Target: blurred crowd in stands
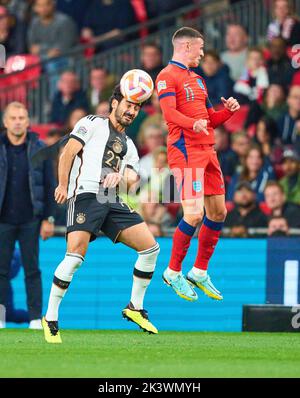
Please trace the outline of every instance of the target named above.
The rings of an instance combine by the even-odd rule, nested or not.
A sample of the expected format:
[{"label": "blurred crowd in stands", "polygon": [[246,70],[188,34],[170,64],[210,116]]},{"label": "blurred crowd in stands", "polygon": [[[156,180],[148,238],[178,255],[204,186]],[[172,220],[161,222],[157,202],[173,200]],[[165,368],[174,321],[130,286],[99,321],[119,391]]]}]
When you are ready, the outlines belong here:
[{"label": "blurred crowd in stands", "polygon": [[[245,237],[264,233],[273,236],[293,234],[293,229],[300,227],[300,56],[297,63],[292,62],[294,44],[300,44],[300,18],[291,11],[288,0],[275,0],[272,4],[273,19],[267,28],[264,46],[251,47],[246,27],[234,23],[228,24],[225,39],[226,49],[220,54],[207,47],[200,66],[195,71],[205,78],[210,99],[216,109],[222,106],[221,97],[235,96],[242,106],[241,111],[222,126],[215,130],[216,146],[227,189],[226,201],[229,212],[225,224],[224,236]],[[27,52],[42,58],[54,58],[80,43],[87,42],[96,36],[110,32],[112,39],[97,46],[97,52],[122,42],[115,33],[132,25],[174,10],[193,2],[174,0],[165,1],[147,0],[42,0],[28,1],[0,0],[0,43],[4,44],[9,55]],[[163,236],[182,216],[177,191],[169,188],[173,181],[167,166],[166,140],[167,128],[162,116],[157,96],[154,92],[151,100],[143,106],[138,117],[127,132],[137,146],[140,154],[141,184],[138,194],[129,197],[130,204],[140,212],[156,236]],[[71,70],[66,69],[55,83],[55,90],[51,101],[50,120],[56,127],[48,131],[44,139],[47,145],[51,145],[70,132],[78,120],[89,113],[107,116],[109,112],[108,100],[119,77],[112,74],[100,65],[91,69],[89,80],[89,89],[83,92],[79,77]],[[141,47],[139,68],[146,70],[154,80],[163,66],[162,53],[159,43],[144,41]],[[58,225],[64,225],[64,209],[60,208],[56,221]],[[164,191],[169,193],[172,203],[166,203]],[[59,62],[65,62],[62,56]]]}]

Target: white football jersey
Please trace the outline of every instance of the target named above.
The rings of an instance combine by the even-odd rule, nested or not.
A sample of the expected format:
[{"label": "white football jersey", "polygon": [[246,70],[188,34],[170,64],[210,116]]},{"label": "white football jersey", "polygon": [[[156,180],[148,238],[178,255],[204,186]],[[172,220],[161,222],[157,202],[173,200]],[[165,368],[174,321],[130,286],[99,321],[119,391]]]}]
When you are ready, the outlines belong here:
[{"label": "white football jersey", "polygon": [[138,174],[139,164],[139,159],[137,150],[132,140],[125,133],[121,133],[115,130],[109,119],[94,115],[90,115],[79,120],[70,134],[70,138],[73,138],[81,142],[83,146],[82,150],[78,153],[74,160],[70,173],[68,189],[68,199],[76,195],[83,193],[98,193],[100,183],[107,172],[123,172],[126,166],[134,169]]}]

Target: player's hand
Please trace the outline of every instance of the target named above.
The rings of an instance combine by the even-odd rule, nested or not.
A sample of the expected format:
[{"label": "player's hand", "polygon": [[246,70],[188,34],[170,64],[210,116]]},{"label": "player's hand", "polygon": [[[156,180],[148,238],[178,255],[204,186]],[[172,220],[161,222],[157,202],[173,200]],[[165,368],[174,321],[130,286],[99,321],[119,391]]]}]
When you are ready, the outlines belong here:
[{"label": "player's hand", "polygon": [[58,204],[62,204],[66,202],[67,198],[67,188],[63,186],[60,185],[59,184],[55,190],[55,195],[54,193],[55,200]]},{"label": "player's hand", "polygon": [[118,173],[111,173],[107,174],[104,180],[103,184],[103,188],[115,188],[121,181],[123,177],[122,174]]},{"label": "player's hand", "polygon": [[207,120],[203,119],[200,119],[196,121],[193,126],[193,130],[197,133],[203,132],[207,135],[209,135],[209,133],[207,129]]},{"label": "player's hand", "polygon": [[228,99],[227,100],[223,97],[221,97],[221,99],[225,108],[232,112],[235,112],[240,109],[240,106],[238,102],[235,98],[231,97]]}]

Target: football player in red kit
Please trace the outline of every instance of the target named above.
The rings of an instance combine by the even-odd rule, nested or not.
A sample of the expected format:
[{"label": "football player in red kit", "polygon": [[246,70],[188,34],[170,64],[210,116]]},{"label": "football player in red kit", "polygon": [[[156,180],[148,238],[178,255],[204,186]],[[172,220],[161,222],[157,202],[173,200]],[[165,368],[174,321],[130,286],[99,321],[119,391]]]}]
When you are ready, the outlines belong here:
[{"label": "football player in red kit", "polygon": [[[168,267],[163,274],[163,278],[166,284],[172,287],[179,296],[190,301],[195,301],[198,297],[193,287],[198,287],[211,298],[218,300],[223,298],[220,292],[214,287],[207,272],[208,264],[219,238],[226,215],[224,182],[223,177],[214,147],[214,128],[228,120],[240,107],[236,99],[231,97],[227,100],[221,97],[225,109],[216,112],[210,103],[205,83],[203,78],[190,69],[198,66],[203,54],[204,40],[202,35],[195,29],[184,27],[175,32],[172,39],[174,50],[173,57],[166,68],[161,71],[156,80],[156,86],[161,108],[169,130],[167,145],[168,149],[168,163],[174,175],[180,193],[183,210],[183,218],[179,223],[174,233],[171,259]],[[187,253],[191,239],[197,226],[203,220],[198,237],[198,252],[194,265],[185,278],[182,273],[182,263]]]}]

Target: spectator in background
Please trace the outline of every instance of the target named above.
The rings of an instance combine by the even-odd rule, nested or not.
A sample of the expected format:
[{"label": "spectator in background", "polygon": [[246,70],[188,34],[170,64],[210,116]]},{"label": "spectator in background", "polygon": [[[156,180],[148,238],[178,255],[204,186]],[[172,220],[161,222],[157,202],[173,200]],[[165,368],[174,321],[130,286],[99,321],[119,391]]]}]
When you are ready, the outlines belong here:
[{"label": "spectator in background", "polygon": [[24,54],[26,46],[25,45],[25,25],[14,16],[9,14],[8,10],[4,6],[0,6],[0,43],[5,47],[6,53],[6,57],[13,55],[20,54]]},{"label": "spectator in background", "polygon": [[[266,64],[268,76],[270,84],[276,84],[281,85],[286,88],[290,85],[295,71],[291,64],[291,60],[289,58],[286,53],[287,49],[285,40],[280,37],[274,37],[269,44],[270,52],[270,58],[268,59]],[[299,38],[300,41],[300,35]]]},{"label": "spectator in background", "polygon": [[267,89],[265,93],[265,98],[263,104],[261,105],[262,111],[266,117],[268,117],[276,121],[286,112],[287,108],[285,97],[286,97],[285,91],[283,86],[275,84],[271,84]]},{"label": "spectator in background", "polygon": [[162,131],[160,127],[155,125],[153,126],[149,126],[145,131],[144,140],[144,144],[143,148],[146,153],[140,160],[140,168],[139,172],[141,179],[142,184],[148,181],[151,174],[151,170],[153,166],[154,162],[154,156],[153,152],[158,148],[164,145],[164,136]]},{"label": "spectator in background", "polygon": [[215,150],[217,151],[218,157],[224,178],[226,183],[228,183],[235,172],[237,165],[239,162],[238,155],[231,149],[230,144],[230,135],[223,125],[222,125],[214,129],[215,137]]},{"label": "spectator in background", "polygon": [[163,63],[162,62],[162,53],[161,49],[157,44],[153,43],[146,43],[142,45],[141,52],[140,60],[141,64],[141,69],[146,71],[151,77],[153,81],[154,83],[158,74],[164,67]]},{"label": "spectator in background", "polygon": [[279,181],[284,191],[287,201],[291,202],[295,204],[300,205],[300,159],[298,154],[295,150],[291,149],[286,149],[283,153],[283,167],[284,177]]},{"label": "spectator in background", "polygon": [[81,35],[85,40],[91,41],[96,37],[105,34],[109,34],[110,39],[103,42],[97,46],[97,50],[103,50],[118,44],[121,44],[124,39],[119,36],[122,31],[123,30],[135,24],[135,18],[133,9],[130,0],[93,0],[87,9],[83,23],[83,27]]},{"label": "spectator in background", "polygon": [[80,119],[84,117],[88,114],[86,109],[84,108],[79,107],[74,109],[70,112],[70,113],[65,126],[64,128],[64,132],[65,134],[69,134],[74,128],[76,124]]},{"label": "spectator in background", "polygon": [[89,104],[89,106],[93,113],[94,113],[100,101],[108,101],[115,85],[115,80],[113,76],[108,74],[104,68],[96,67],[91,70],[90,75],[90,83],[89,88],[87,93]]},{"label": "spectator in background", "polygon": [[244,181],[249,182],[252,188],[256,194],[256,198],[258,202],[264,202],[264,191],[267,181],[276,179],[273,169],[269,160],[266,160],[262,151],[260,147],[256,145],[252,145],[249,150],[246,156],[245,162],[240,173],[236,173],[233,177],[228,187],[227,196],[227,200],[232,201],[234,196],[234,192],[239,182]]},{"label": "spectator in background", "polygon": [[267,218],[265,214],[261,211],[256,201],[256,195],[250,183],[245,181],[242,181],[237,184],[233,199],[234,203],[234,209],[228,213],[225,222],[225,227],[231,227],[244,226],[246,229],[251,228],[261,228],[267,226]]},{"label": "spectator in background", "polygon": [[155,90],[151,98],[152,113],[148,116],[145,119],[141,125],[138,133],[137,140],[138,145],[140,148],[143,147],[144,138],[145,132],[148,127],[153,125],[158,126],[165,132],[167,132],[167,130],[159,102],[158,96],[156,90]]},{"label": "spectator in background", "polygon": [[9,283],[10,268],[16,241],[19,241],[24,269],[30,323],[29,328],[41,329],[42,294],[41,277],[38,263],[39,247],[39,235],[44,239],[51,237],[54,231],[54,181],[51,161],[47,160],[34,167],[31,163],[31,158],[44,144],[38,139],[36,135],[28,131],[29,121],[28,112],[23,104],[16,102],[12,102],[5,108],[3,116],[3,122],[7,132],[0,139],[0,161],[2,165],[0,169],[0,245],[1,249],[0,264],[0,304],[6,305]]},{"label": "spectator in background", "polygon": [[196,68],[196,72],[200,72],[199,74],[204,77],[207,88],[209,94],[209,98],[213,106],[217,105],[222,104],[221,97],[229,98],[232,94],[233,82],[229,75],[229,69],[227,65],[223,65],[217,52],[213,50],[207,50],[201,63],[201,67]]},{"label": "spectator in background", "polygon": [[300,85],[296,86],[291,86],[288,96],[287,100],[288,108],[287,112],[280,117],[277,121],[277,126],[280,142],[285,145],[299,144],[300,139],[299,130],[296,122],[300,119]]},{"label": "spectator in background", "polygon": [[139,207],[138,211],[139,213],[147,224],[150,223],[150,224],[154,223],[160,225],[162,229],[168,227],[172,224],[173,220],[169,213],[168,213],[167,209],[164,205],[160,204],[158,198],[151,192],[146,190],[141,193],[139,203]]},{"label": "spectator in background", "polygon": [[226,51],[221,53],[221,59],[224,64],[228,65],[230,72],[230,76],[233,81],[237,81],[241,76],[246,64],[247,55],[248,47],[248,36],[246,31],[244,27],[238,24],[230,24],[227,28],[225,40],[226,47]]},{"label": "spectator in background", "polygon": [[61,124],[63,125],[67,120],[71,112],[76,108],[82,108],[88,110],[89,108],[87,99],[85,94],[80,88],[79,78],[73,71],[67,71],[62,74],[58,83],[58,90],[56,93],[52,102],[51,113],[51,122]]},{"label": "spectator in background", "polygon": [[269,86],[269,82],[267,73],[266,69],[264,65],[264,60],[262,51],[258,48],[253,48],[249,50],[247,57],[246,67],[239,79],[235,84],[233,89],[237,99],[240,104],[249,104],[254,101],[255,102],[261,103],[263,99],[263,95],[265,90]]},{"label": "spectator in background", "polygon": [[98,106],[96,108],[95,114],[99,115],[103,117],[108,117],[109,115],[109,110],[110,108],[109,101],[104,101],[106,100],[99,102]]},{"label": "spectator in background", "polygon": [[274,0],[273,11],[275,19],[269,24],[267,32],[267,38],[269,42],[276,37],[282,37],[286,42],[288,46],[292,46],[295,44],[299,44],[300,30],[300,25],[299,20],[292,16],[290,6],[288,0]]},{"label": "spectator in background", "polygon": [[64,129],[56,128],[55,128],[48,131],[44,140],[45,144],[48,146],[54,145],[56,143],[65,135],[65,133]]},{"label": "spectator in background", "polygon": [[36,15],[30,23],[28,33],[28,46],[31,54],[39,55],[43,59],[49,59],[60,56],[65,52],[73,47],[77,43],[78,37],[75,24],[70,17],[55,10],[55,0],[35,0],[34,9]]},{"label": "spectator in background", "polygon": [[34,1],[32,0],[22,0],[24,1],[16,0],[0,0],[0,5],[5,6],[7,9],[9,14],[14,16],[20,21],[24,22],[26,13],[28,8],[30,7],[30,4]]},{"label": "spectator in background", "polygon": [[83,22],[85,15],[86,12],[91,2],[91,0],[56,0],[56,7],[58,11],[67,15],[72,18],[72,20],[76,23],[78,31],[80,31],[83,26]]},{"label": "spectator in background", "polygon": [[266,160],[275,163],[280,163],[282,156],[282,152],[281,147],[275,145],[275,140],[277,136],[277,127],[275,122],[271,119],[263,117],[258,121],[256,128],[255,135],[255,141],[260,147],[263,153]]},{"label": "spectator in background", "polygon": [[238,158],[238,162],[236,166],[235,172],[239,172],[242,170],[242,166],[245,164],[245,160],[251,144],[249,136],[244,132],[243,131],[232,134],[231,138],[232,144],[231,146],[233,150],[236,154]]},{"label": "spectator in background", "polygon": [[289,235],[289,226],[287,220],[282,216],[273,216],[275,217],[271,217],[268,221],[268,229],[267,233],[269,237],[285,237]]},{"label": "spectator in background", "polygon": [[164,188],[166,184],[166,180],[170,177],[170,171],[168,167],[167,154],[166,147],[162,146],[157,148],[153,151],[153,166],[151,170],[150,169],[150,174],[148,178],[148,183],[143,186],[142,190],[149,190],[157,198],[160,203],[163,201]]},{"label": "spectator in background", "polygon": [[281,216],[285,218],[288,222],[289,226],[293,228],[300,228],[300,206],[286,201],[285,193],[282,187],[279,182],[275,181],[269,181],[266,186],[264,194],[265,196],[265,201],[268,208],[271,212],[271,216]]},{"label": "spectator in background", "polygon": [[256,102],[252,102],[244,125],[246,129],[247,128],[253,126],[253,124],[257,124],[259,120],[263,117],[267,117],[276,121],[286,112],[287,108],[285,97],[286,97],[285,90],[283,86],[275,84],[271,84],[266,90],[264,95],[263,102],[260,104]]}]

